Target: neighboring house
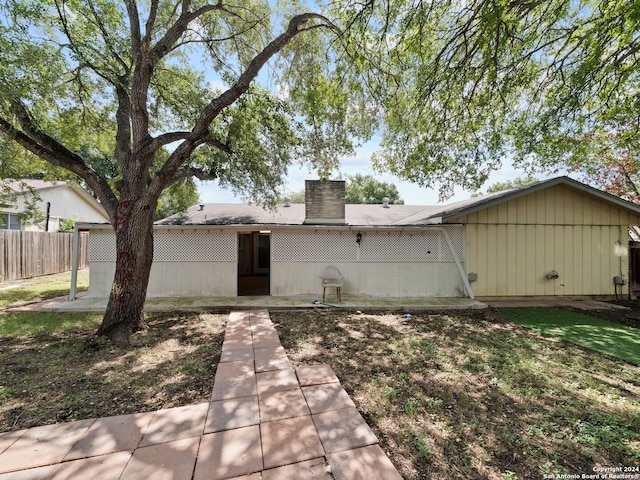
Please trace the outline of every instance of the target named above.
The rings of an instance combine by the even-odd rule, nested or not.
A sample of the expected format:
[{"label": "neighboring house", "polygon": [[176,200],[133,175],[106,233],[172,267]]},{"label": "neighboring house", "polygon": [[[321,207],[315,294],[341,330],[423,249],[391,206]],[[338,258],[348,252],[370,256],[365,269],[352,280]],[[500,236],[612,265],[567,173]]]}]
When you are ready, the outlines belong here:
[{"label": "neighboring house", "polygon": [[[56,232],[59,228],[60,219],[69,219],[78,222],[91,222],[100,223],[109,221],[106,212],[99,202],[86,191],[76,184],[58,181],[54,182],[40,180],[25,179],[6,181],[2,184],[9,187],[15,195],[15,200],[3,203],[0,199],[0,229],[43,231]],[[35,224],[30,224],[24,220],[23,215],[27,204],[33,197],[34,192],[39,196],[35,200],[38,211],[42,214],[43,222]]]},{"label": "neighboring house", "polygon": [[[627,228],[640,224],[640,207],[566,177],[561,177],[444,206],[380,205],[344,205],[344,182],[307,181],[306,205],[284,204],[272,211],[246,204],[208,204],[191,207],[185,214],[172,216],[157,223],[155,230],[154,258],[148,292],[149,297],[257,295],[288,296],[320,292],[320,276],[327,265],[337,266],[344,278],[343,294],[383,297],[611,296],[624,290],[614,283],[629,278]],[[90,232],[90,297],[108,297],[115,268],[115,237],[110,225],[81,225]]]}]

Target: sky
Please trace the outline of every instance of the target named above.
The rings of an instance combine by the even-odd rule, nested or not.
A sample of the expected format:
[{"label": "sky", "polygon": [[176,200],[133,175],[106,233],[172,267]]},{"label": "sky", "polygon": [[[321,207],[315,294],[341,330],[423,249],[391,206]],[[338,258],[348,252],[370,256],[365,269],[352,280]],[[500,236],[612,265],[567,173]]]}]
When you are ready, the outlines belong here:
[{"label": "sky", "polygon": [[[344,177],[357,174],[371,175],[379,181],[392,183],[396,185],[406,205],[436,205],[442,203],[450,203],[470,198],[472,193],[459,188],[455,189],[454,196],[442,202],[439,201],[437,189],[429,189],[421,187],[415,183],[399,179],[391,174],[378,174],[374,172],[371,163],[371,155],[377,148],[376,141],[371,141],[359,148],[355,156],[341,159],[340,173]],[[244,203],[243,199],[235,196],[231,190],[222,189],[217,182],[198,182],[198,189],[201,203]],[[315,172],[310,172],[306,166],[291,165],[285,187],[287,193],[304,190],[304,180],[319,178]],[[506,161],[502,168],[491,175],[481,191],[492,184],[527,176],[524,172],[518,171]],[[541,179],[546,177],[536,176]]]}]

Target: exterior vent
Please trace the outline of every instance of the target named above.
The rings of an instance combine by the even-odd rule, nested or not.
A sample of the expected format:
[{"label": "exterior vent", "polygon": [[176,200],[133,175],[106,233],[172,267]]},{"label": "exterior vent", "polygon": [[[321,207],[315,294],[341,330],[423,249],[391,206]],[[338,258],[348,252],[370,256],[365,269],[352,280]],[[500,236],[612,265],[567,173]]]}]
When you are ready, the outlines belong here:
[{"label": "exterior vent", "polygon": [[382,201],[383,203],[383,208],[390,208],[390,206],[389,201],[390,201],[389,197],[383,197]]},{"label": "exterior vent", "polygon": [[345,181],[311,180],[305,180],[305,224],[320,225],[345,225]]},{"label": "exterior vent", "polygon": [[283,206],[286,207],[290,207],[291,205],[291,201],[289,197],[285,197],[284,200]]}]

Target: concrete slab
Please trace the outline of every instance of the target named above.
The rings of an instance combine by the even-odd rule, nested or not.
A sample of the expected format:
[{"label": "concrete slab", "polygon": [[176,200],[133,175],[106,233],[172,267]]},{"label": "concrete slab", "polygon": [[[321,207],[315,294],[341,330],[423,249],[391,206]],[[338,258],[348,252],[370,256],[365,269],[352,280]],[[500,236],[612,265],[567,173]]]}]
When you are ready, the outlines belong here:
[{"label": "concrete slab", "polygon": [[0,480],[48,480],[53,473],[56,467],[55,465],[49,465],[25,470],[15,471],[8,473],[0,474]]},{"label": "concrete slab", "polygon": [[307,416],[279,420],[261,424],[260,429],[265,469],[273,468],[323,456],[325,453],[311,417]]},{"label": "concrete slab", "polygon": [[241,361],[234,361],[218,364],[215,375],[215,379],[214,383],[220,380],[225,379],[246,378],[255,374],[253,360],[243,360]]},{"label": "concrete slab", "polygon": [[343,387],[338,383],[318,385],[301,388],[311,413],[314,414],[346,408],[355,408],[355,405]]},{"label": "concrete slab", "polygon": [[377,444],[361,448],[344,451],[327,455],[327,460],[331,467],[335,480],[403,480],[401,476],[379,446]]},{"label": "concrete slab", "polygon": [[187,478],[191,478],[198,453],[198,448],[200,441],[200,437],[194,437],[140,448],[136,450],[119,480],[138,480],[142,479],[165,480],[171,480]]},{"label": "concrete slab", "polygon": [[254,375],[244,378],[232,378],[215,380],[210,400],[213,401],[251,396],[257,395],[256,376]]},{"label": "concrete slab", "polygon": [[297,378],[293,369],[289,369],[270,371],[257,373],[256,377],[258,394],[270,393],[288,390],[297,389],[298,385]]},{"label": "concrete slab", "polygon": [[58,464],[48,478],[50,480],[65,480],[72,479],[91,478],[97,480],[119,480],[132,455],[129,451],[119,452],[71,461]]},{"label": "concrete slab", "polygon": [[[260,429],[257,425],[203,435],[194,474],[194,480],[220,480],[259,472],[263,469],[262,450],[260,440]],[[189,477],[175,477],[179,478],[191,478]]]},{"label": "concrete slab", "polygon": [[296,372],[300,386],[306,386],[333,383],[337,383],[340,381],[329,365],[312,365],[308,366],[301,366],[296,368]]},{"label": "concrete slab", "polygon": [[323,445],[324,449],[327,453],[333,453],[365,446],[377,443],[378,440],[355,407],[346,409],[334,410],[318,414],[312,416],[313,421]]},{"label": "concrete slab", "polygon": [[124,451],[132,452],[139,444],[156,412],[148,412],[137,414],[116,416],[97,419],[64,458],[65,461]]},{"label": "concrete slab", "polygon": [[263,471],[262,476],[263,480],[333,480],[333,476],[327,471],[328,465],[324,457],[310,460]]},{"label": "concrete slab", "polygon": [[23,430],[8,432],[0,433],[0,454],[1,454],[23,435],[29,430],[24,429]]},{"label": "concrete slab", "polygon": [[61,461],[95,421],[91,419],[31,428],[26,432],[0,455],[0,473],[3,473],[53,464]]},{"label": "concrete slab", "polygon": [[268,422],[292,417],[307,416],[311,414],[304,397],[302,393],[298,388],[294,390],[290,390],[259,395],[260,417],[261,422]]},{"label": "concrete slab", "polygon": [[224,363],[219,363],[216,371],[213,390],[212,391],[211,401],[215,401],[219,400],[257,395],[256,379],[254,369],[254,362],[249,359],[244,361],[236,361]]},{"label": "concrete slab", "polygon": [[235,349],[227,349],[222,351],[220,359],[220,363],[224,363],[238,361],[254,361],[254,350],[250,347],[245,348]]},{"label": "concrete slab", "polygon": [[144,435],[140,444],[141,447],[187,438],[197,437],[203,434],[206,416],[209,409],[209,403],[197,404],[160,410],[156,412]]},{"label": "concrete slab", "polygon": [[253,425],[258,425],[260,422],[260,418],[258,396],[254,396],[244,397],[211,402],[208,413],[204,431],[205,434],[210,433]]},{"label": "concrete slab", "polygon": [[[309,309],[332,310],[332,306],[314,303],[322,296],[318,295],[303,295],[283,297],[269,296],[211,297],[179,297],[147,298],[145,305],[145,311],[197,311],[214,309],[231,311],[239,308],[263,311],[266,307],[270,310]],[[343,294],[343,302],[337,306],[341,308],[356,311],[377,311],[384,310],[402,312],[407,312],[454,309],[487,308],[486,304],[479,301],[466,298],[412,298],[404,297],[384,298]],[[42,311],[71,312],[105,312],[107,303],[107,298],[97,298],[85,297],[70,301],[65,297],[59,297],[46,305],[36,304],[30,308]]]}]

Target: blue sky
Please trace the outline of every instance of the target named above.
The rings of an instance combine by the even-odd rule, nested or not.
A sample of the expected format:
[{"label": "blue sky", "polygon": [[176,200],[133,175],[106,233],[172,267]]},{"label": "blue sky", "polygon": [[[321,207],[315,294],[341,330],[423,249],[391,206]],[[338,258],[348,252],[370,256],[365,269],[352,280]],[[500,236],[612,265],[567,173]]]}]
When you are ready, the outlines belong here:
[{"label": "blue sky", "polygon": [[[443,202],[439,202],[437,190],[424,188],[414,183],[402,180],[390,174],[378,174],[374,172],[371,163],[371,155],[377,148],[375,141],[371,141],[360,148],[354,157],[342,158],[340,170],[342,177],[357,174],[369,174],[381,181],[395,183],[406,205],[435,205],[439,203],[449,203],[470,198],[472,192],[467,192],[460,188],[455,189],[454,196]],[[223,189],[215,182],[199,182],[200,201],[204,203],[243,203],[243,199],[235,196],[232,191]],[[317,179],[315,172],[310,172],[306,166],[291,165],[286,184],[287,192],[303,191],[305,179]],[[492,184],[527,176],[524,172],[517,171],[506,161],[502,168],[492,174],[483,189]],[[543,179],[542,175],[537,177]]]}]

